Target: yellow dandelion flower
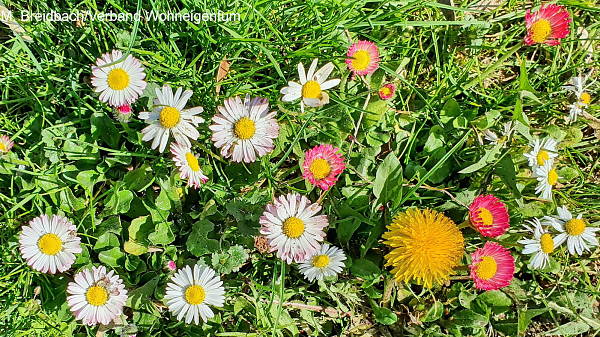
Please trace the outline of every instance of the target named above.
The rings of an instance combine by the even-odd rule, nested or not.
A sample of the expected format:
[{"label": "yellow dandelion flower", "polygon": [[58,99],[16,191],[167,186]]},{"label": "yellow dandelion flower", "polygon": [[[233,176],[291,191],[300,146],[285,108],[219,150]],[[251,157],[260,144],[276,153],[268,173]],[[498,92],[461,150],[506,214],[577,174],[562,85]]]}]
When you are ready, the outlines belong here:
[{"label": "yellow dandelion flower", "polygon": [[389,231],[383,234],[384,243],[393,249],[385,257],[387,266],[394,267],[391,272],[397,281],[409,282],[413,281],[430,289],[434,284],[440,284],[447,280],[455,267],[459,264],[464,252],[463,239],[462,234],[454,222],[443,214],[429,209],[422,210],[416,209],[411,209],[397,215],[388,227]]}]

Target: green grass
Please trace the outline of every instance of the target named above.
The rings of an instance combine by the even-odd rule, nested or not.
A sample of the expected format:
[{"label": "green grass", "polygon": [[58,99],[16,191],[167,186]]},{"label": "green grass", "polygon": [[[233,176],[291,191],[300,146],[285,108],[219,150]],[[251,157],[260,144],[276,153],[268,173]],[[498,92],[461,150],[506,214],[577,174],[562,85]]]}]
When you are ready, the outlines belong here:
[{"label": "green grass", "polygon": [[[561,88],[571,77],[599,67],[597,53],[587,62],[587,42],[597,51],[600,9],[590,1],[563,0],[573,17],[572,32],[559,47],[522,46],[525,9],[542,2],[506,0],[492,10],[473,9],[476,1],[455,1],[453,8],[433,1],[145,1],[66,1],[5,1],[4,5],[14,12],[87,11],[133,13],[137,10],[208,12],[219,10],[241,14],[241,21],[223,23],[159,22],[23,22],[30,43],[0,24],[0,133],[9,135],[17,143],[10,154],[0,157],[0,336],[96,336],[98,331],[75,322],[65,302],[65,289],[75,270],[94,264],[111,262],[126,284],[132,299],[125,311],[130,326],[107,330],[108,337],[137,330],[138,336],[492,336],[539,336],[554,329],[556,335],[598,336],[599,250],[572,258],[563,248],[548,271],[531,271],[517,241],[524,235],[523,224],[528,218],[554,214],[556,205],[567,205],[574,214],[582,213],[591,225],[600,221],[599,126],[584,118],[569,126],[565,122],[571,98]],[[103,53],[115,49],[127,50],[144,62],[149,87],[163,84],[195,90],[188,106],[203,106],[207,122],[225,98],[247,94],[268,98],[282,128],[273,153],[250,165],[233,164],[221,157],[211,141],[207,123],[198,128],[202,136],[193,144],[210,182],[197,191],[183,189],[169,156],[150,149],[140,138],[144,122],[135,118],[125,125],[112,118],[112,111],[98,100],[90,85],[91,65]],[[411,206],[441,210],[459,224],[465,219],[466,205],[479,193],[493,193],[509,205],[512,229],[499,240],[518,259],[514,283],[500,292],[476,292],[464,268],[445,286],[423,291],[418,285],[395,284],[382,259],[387,250],[379,238],[394,214]],[[348,267],[337,279],[310,285],[296,269],[254,249],[259,217],[273,196],[296,191],[315,201],[321,198],[330,222],[327,240],[346,250]],[[173,258],[180,266],[202,260],[211,266],[212,258],[230,260],[229,247],[242,246],[250,256],[236,272],[221,273],[226,289],[226,304],[209,323],[198,326],[187,325],[172,318],[162,301],[168,276],[164,264]],[[18,232],[28,221],[42,213],[67,215],[77,226],[85,248],[71,271],[57,276],[39,274],[27,266],[18,252]],[[298,104],[282,103],[278,92],[290,80],[297,80],[296,63],[308,64],[314,58],[337,65],[332,76],[342,78],[340,86],[329,91],[331,104],[301,114]],[[527,133],[561,139],[558,167],[563,178],[552,203],[539,200],[523,154],[527,149]],[[349,164],[335,188],[323,195],[303,181],[298,164],[305,150],[322,142],[340,147]],[[361,80],[352,80],[344,62],[347,46],[360,38],[377,43],[382,54],[381,69],[367,82],[373,91],[370,96]],[[144,216],[172,231],[172,242],[155,245],[158,251],[135,256],[123,251],[134,220]],[[495,157],[472,174],[457,173],[480,159],[492,147],[479,144],[483,129],[500,130],[503,122],[524,118],[515,107],[520,102],[528,122]],[[376,90],[382,77],[397,84],[398,91],[388,110],[377,105]],[[482,246],[485,240],[471,229],[464,229],[467,254]],[[215,75],[223,58],[232,66],[217,95]],[[134,105],[136,112],[145,111],[151,104],[151,92]],[[597,103],[600,92],[595,85],[590,115],[600,117]],[[580,40],[576,30],[586,28],[590,40]],[[386,176],[384,164],[401,168]],[[376,185],[383,186],[383,193],[373,193]]]}]

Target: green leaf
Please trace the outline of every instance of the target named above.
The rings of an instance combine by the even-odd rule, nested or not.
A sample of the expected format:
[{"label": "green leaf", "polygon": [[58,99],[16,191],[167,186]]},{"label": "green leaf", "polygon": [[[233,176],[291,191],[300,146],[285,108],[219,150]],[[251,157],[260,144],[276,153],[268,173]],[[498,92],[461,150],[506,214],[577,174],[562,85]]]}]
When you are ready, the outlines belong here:
[{"label": "green leaf", "polygon": [[530,323],[533,318],[546,312],[550,309],[548,308],[539,308],[541,309],[536,309],[520,310],[518,314],[518,334],[521,335],[525,333]]},{"label": "green leaf", "polygon": [[521,194],[517,187],[517,183],[515,165],[512,158],[511,154],[506,154],[498,163],[495,170],[496,174],[501,178],[505,185],[509,187],[515,198],[520,198]]},{"label": "green leaf", "polygon": [[101,181],[99,173],[95,171],[91,170],[85,170],[87,171],[82,171],[77,174],[76,179],[85,190],[91,191],[95,183]]},{"label": "green leaf", "polygon": [[353,260],[352,265],[349,270],[356,276],[364,278],[372,278],[376,277],[381,274],[381,270],[376,264],[369,260],[364,258]]},{"label": "green leaf", "polygon": [[388,308],[380,307],[374,304],[373,309],[375,320],[379,323],[385,325],[389,325],[394,324],[397,320],[398,319],[396,314],[389,309]]},{"label": "green leaf", "polygon": [[378,201],[382,204],[392,200],[399,200],[402,195],[402,168],[398,159],[394,153],[390,153],[378,167],[373,185],[373,193]]},{"label": "green leaf", "polygon": [[125,213],[129,212],[131,202],[133,199],[134,195],[131,191],[127,190],[123,190],[115,193],[114,192],[106,205],[105,211],[107,215],[113,215]]},{"label": "green leaf", "polygon": [[171,209],[171,201],[166,190],[162,188],[158,196],[155,201],[156,207],[161,210],[167,211]]},{"label": "green leaf", "polygon": [[171,229],[171,222],[163,222],[156,225],[154,232],[149,234],[148,237],[149,241],[156,245],[165,245],[169,244],[175,240],[174,234]]},{"label": "green leaf", "polygon": [[439,125],[435,125],[429,130],[429,134],[427,139],[424,145],[424,150],[431,153],[437,149],[444,146],[444,142],[445,138],[443,129]]},{"label": "green leaf", "polygon": [[142,286],[129,292],[129,295],[126,304],[129,307],[137,310],[141,309],[143,304],[151,303],[153,294],[157,286],[161,276],[156,276]]},{"label": "green leaf", "polygon": [[577,335],[582,334],[590,330],[590,326],[583,322],[577,321],[569,322],[547,332],[544,336],[566,336]]},{"label": "green leaf", "polygon": [[444,310],[444,304],[439,301],[437,301],[433,303],[433,304],[426,313],[421,319],[421,321],[426,322],[432,322],[437,320],[441,318],[443,314]]},{"label": "green leaf", "polygon": [[501,152],[502,144],[496,144],[493,148],[486,150],[486,153],[481,157],[479,161],[459,171],[459,173],[463,174],[467,174],[475,172],[487,166],[495,161]]},{"label": "green leaf", "polygon": [[122,178],[126,188],[135,191],[140,192],[149,186],[154,182],[154,176],[151,172],[147,172],[149,168],[145,163],[144,165],[125,174],[126,175]]},{"label": "green leaf", "polygon": [[143,254],[147,252],[148,250],[147,246],[142,245],[134,241],[129,240],[131,241],[126,241],[124,244],[124,249],[127,253],[138,256]]},{"label": "green leaf", "polygon": [[148,216],[143,216],[132,220],[130,225],[128,229],[129,236],[129,240],[137,242],[141,244],[148,244],[148,238],[149,234],[153,232],[155,227],[150,217]]},{"label": "green leaf", "polygon": [[208,234],[212,232],[214,228],[214,224],[207,219],[203,219],[196,222],[193,226],[192,232],[190,234],[186,242],[186,246],[190,253],[198,257],[203,255],[209,253],[213,252],[219,249],[219,241],[212,239],[207,238]]},{"label": "green leaf", "polygon": [[336,232],[340,243],[344,245],[348,245],[349,241],[356,230],[357,230],[361,223],[359,219],[351,217],[338,221],[336,227]]},{"label": "green leaf", "polygon": [[478,327],[476,326],[484,327],[489,323],[489,319],[484,315],[475,312],[469,309],[465,309],[458,312],[453,315],[451,319],[452,323],[458,326],[469,327]]},{"label": "green leaf", "polygon": [[490,290],[480,294],[477,298],[490,306],[495,307],[507,307],[512,305],[512,301],[506,294],[499,290]]},{"label": "green leaf", "polygon": [[99,237],[95,245],[94,246],[94,250],[97,251],[103,250],[104,248],[111,247],[119,247],[120,245],[118,237],[113,233],[109,232],[106,232]]},{"label": "green leaf", "polygon": [[100,252],[98,257],[101,262],[106,264],[112,267],[118,267],[120,266],[120,262],[124,259],[125,255],[120,249],[119,247],[114,247],[110,249]]},{"label": "green leaf", "polygon": [[120,139],[120,135],[117,129],[114,125],[113,120],[104,113],[96,112],[91,117],[91,132],[94,140],[99,140],[104,142],[112,148],[118,148]]},{"label": "green leaf", "polygon": [[388,103],[385,101],[378,98],[372,97],[365,110],[368,112],[365,112],[363,117],[364,119],[365,129],[368,129],[375,125],[380,121],[382,117],[389,108]]}]

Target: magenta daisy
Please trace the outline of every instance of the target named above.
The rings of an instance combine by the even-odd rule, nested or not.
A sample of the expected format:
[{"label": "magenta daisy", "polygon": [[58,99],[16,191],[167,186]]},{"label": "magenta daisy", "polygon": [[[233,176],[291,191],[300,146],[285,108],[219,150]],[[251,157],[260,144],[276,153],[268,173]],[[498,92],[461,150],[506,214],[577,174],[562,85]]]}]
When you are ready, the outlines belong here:
[{"label": "magenta daisy", "polygon": [[515,266],[514,259],[508,250],[498,243],[487,241],[482,249],[481,247],[471,254],[472,262],[470,266],[470,275],[474,282],[477,289],[486,290],[496,290],[509,285],[513,277]]},{"label": "magenta daisy", "polygon": [[493,195],[481,195],[476,197],[469,207],[469,221],[480,234],[487,237],[496,237],[505,233],[508,229],[510,225],[510,217],[505,204]]},{"label": "magenta daisy", "polygon": [[393,97],[395,93],[396,89],[396,86],[392,83],[386,83],[378,90],[379,97],[383,100],[387,100]]},{"label": "magenta daisy", "polygon": [[317,186],[323,190],[327,190],[336,183],[339,175],[345,168],[344,157],[336,152],[340,152],[340,149],[328,144],[324,144],[316,146],[305,153],[305,159],[302,166],[303,176],[306,179],[312,184]]},{"label": "magenta daisy", "polygon": [[322,209],[319,204],[310,202],[306,197],[296,193],[291,193],[284,196],[280,196],[271,203],[267,205],[265,210],[259,221],[261,225],[260,233],[266,237],[271,248],[271,251],[277,251],[277,256],[288,263],[295,262],[303,262],[309,257],[317,253],[321,247],[321,243],[326,235],[323,230],[328,224],[328,220],[326,215],[316,215]]},{"label": "magenta daisy", "polygon": [[552,4],[548,5],[542,5],[539,10],[532,14],[530,10],[527,10],[525,17],[527,32],[527,34],[524,39],[525,44],[529,45],[538,44],[546,44],[551,46],[560,45],[560,39],[567,37],[569,33],[569,24],[571,20],[569,13],[563,6]]},{"label": "magenta daisy", "polygon": [[380,62],[378,47],[373,42],[367,41],[358,41],[350,46],[347,53],[347,57],[345,61],[351,71],[356,75],[363,76],[371,74],[377,70],[379,66],[379,60]]},{"label": "magenta daisy", "polygon": [[14,145],[14,143],[9,137],[5,135],[1,135],[0,138],[0,153],[5,153],[9,152]]}]

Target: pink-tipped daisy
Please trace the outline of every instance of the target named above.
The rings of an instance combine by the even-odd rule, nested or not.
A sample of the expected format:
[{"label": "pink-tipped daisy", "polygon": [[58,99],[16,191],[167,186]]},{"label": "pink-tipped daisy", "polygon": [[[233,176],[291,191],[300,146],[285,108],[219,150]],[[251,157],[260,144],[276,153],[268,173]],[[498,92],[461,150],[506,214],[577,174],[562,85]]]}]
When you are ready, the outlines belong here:
[{"label": "pink-tipped daisy", "polygon": [[267,238],[272,251],[277,251],[277,256],[288,263],[295,262],[303,262],[309,257],[317,253],[321,247],[321,243],[326,235],[323,230],[328,224],[328,220],[326,215],[316,215],[322,209],[319,204],[310,202],[306,197],[296,193],[291,193],[284,196],[280,196],[271,203],[267,205],[265,210],[259,221],[261,225],[260,233]]},{"label": "pink-tipped daisy", "polygon": [[14,143],[9,137],[5,135],[1,135],[0,138],[0,153],[8,153],[14,145]]},{"label": "pink-tipped daisy", "polygon": [[173,271],[177,269],[177,267],[175,261],[171,260],[169,261],[168,261],[166,265],[167,269],[170,269],[168,270]]},{"label": "pink-tipped daisy", "polygon": [[347,53],[347,57],[345,61],[349,68],[355,75],[362,76],[371,74],[377,70],[379,66],[379,54],[378,47],[373,42],[367,41],[358,41],[350,46]]},{"label": "pink-tipped daisy", "polygon": [[552,4],[547,5],[542,5],[539,10],[531,14],[531,10],[527,10],[525,17],[527,33],[524,39],[525,44],[529,45],[538,44],[546,44],[551,46],[560,45],[560,39],[565,38],[569,33],[569,24],[571,20],[569,13],[563,6]]},{"label": "pink-tipped daisy", "polygon": [[327,190],[336,183],[339,175],[345,168],[344,157],[336,152],[340,151],[340,149],[328,144],[322,144],[324,145],[319,145],[305,152],[305,159],[303,165],[302,165],[303,177],[308,180],[310,183],[319,187],[323,190]]},{"label": "pink-tipped daisy", "polygon": [[515,266],[514,259],[508,250],[498,243],[487,241],[482,249],[481,247],[471,254],[472,262],[470,266],[470,275],[474,282],[477,289],[486,290],[496,290],[509,285],[513,277]]},{"label": "pink-tipped daisy", "polygon": [[208,177],[204,175],[201,169],[197,158],[188,146],[176,143],[172,143],[170,147],[171,153],[174,155],[173,160],[178,168],[182,179],[187,179],[187,186],[196,188],[199,188],[201,183],[205,183],[208,181]]},{"label": "pink-tipped daisy", "polygon": [[92,75],[91,82],[94,87],[94,91],[100,93],[99,100],[105,102],[114,107],[117,107],[134,102],[143,92],[146,87],[144,67],[141,62],[130,54],[124,57],[123,53],[118,50],[113,50],[112,52],[103,54],[102,57],[97,59],[96,64],[92,66]]},{"label": "pink-tipped daisy", "polygon": [[380,99],[385,100],[391,99],[394,95],[395,94],[396,86],[392,83],[385,83],[378,91],[378,92]]},{"label": "pink-tipped daisy", "polygon": [[488,237],[496,237],[505,233],[508,229],[510,225],[510,217],[505,204],[493,195],[481,195],[476,197],[469,207],[469,222],[479,231],[481,235]]}]

